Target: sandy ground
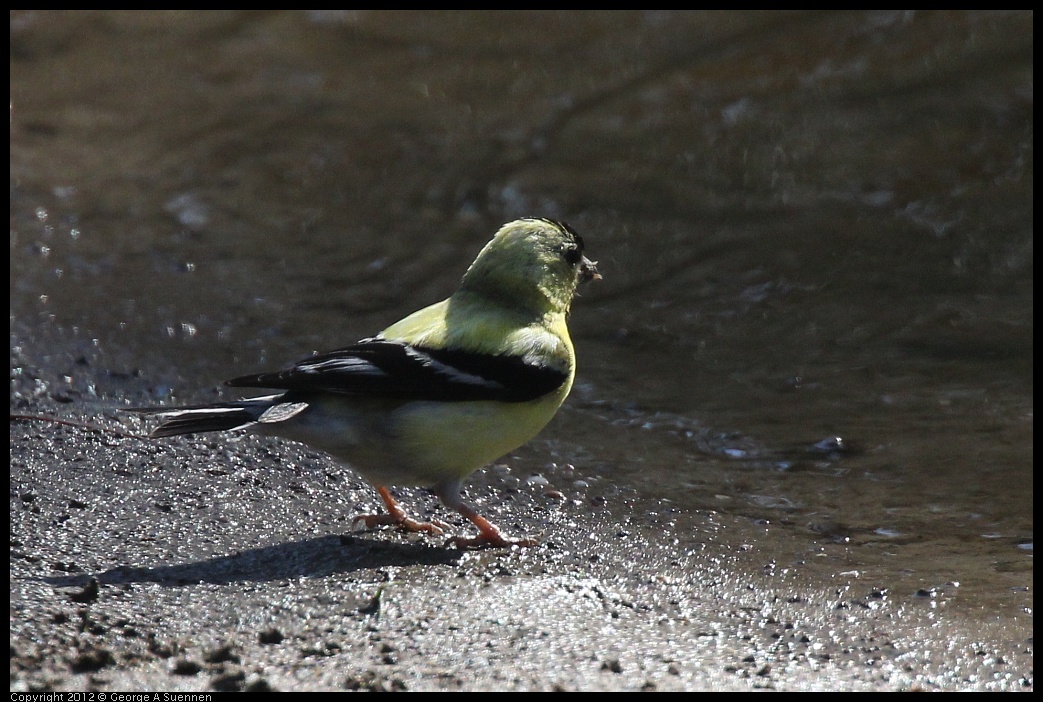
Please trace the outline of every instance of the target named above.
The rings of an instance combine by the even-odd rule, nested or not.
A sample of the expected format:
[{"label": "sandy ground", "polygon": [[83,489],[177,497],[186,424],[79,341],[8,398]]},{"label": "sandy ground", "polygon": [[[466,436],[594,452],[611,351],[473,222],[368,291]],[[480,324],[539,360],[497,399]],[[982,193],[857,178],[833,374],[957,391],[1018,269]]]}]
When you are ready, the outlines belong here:
[{"label": "sandy ground", "polygon": [[[537,548],[460,552],[435,538],[388,531],[353,532],[350,517],[377,505],[374,491],[326,457],[294,444],[252,437],[215,436],[152,442],[45,422],[11,421],[11,690],[68,690],[927,690],[1032,690],[1032,639],[1023,624],[947,606],[945,590],[913,592],[877,587],[841,570],[840,549],[783,565],[774,557],[793,536],[714,512],[684,514],[566,466],[530,482],[522,466],[496,467],[475,475],[467,495],[510,533],[539,536]],[[12,353],[12,413],[44,413],[137,432],[141,427],[113,412],[91,413],[89,397],[61,385],[58,369],[37,367]],[[449,521],[461,533],[468,530],[422,489],[398,492],[416,512]]]}]

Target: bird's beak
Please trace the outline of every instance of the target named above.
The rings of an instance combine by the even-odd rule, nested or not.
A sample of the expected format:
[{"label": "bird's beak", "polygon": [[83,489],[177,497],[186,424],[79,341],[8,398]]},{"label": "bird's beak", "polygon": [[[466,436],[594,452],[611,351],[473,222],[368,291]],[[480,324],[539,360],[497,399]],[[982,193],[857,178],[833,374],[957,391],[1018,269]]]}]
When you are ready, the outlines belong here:
[{"label": "bird's beak", "polygon": [[602,277],[598,271],[596,265],[597,261],[590,261],[587,257],[583,256],[580,261],[578,271],[580,284],[594,280],[600,280]]}]

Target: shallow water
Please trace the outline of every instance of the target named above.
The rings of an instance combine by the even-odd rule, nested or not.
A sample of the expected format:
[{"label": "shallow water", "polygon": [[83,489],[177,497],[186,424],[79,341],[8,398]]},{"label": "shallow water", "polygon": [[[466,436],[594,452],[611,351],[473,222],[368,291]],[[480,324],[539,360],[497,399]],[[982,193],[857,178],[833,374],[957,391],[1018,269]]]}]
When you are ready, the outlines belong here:
[{"label": "shallow water", "polygon": [[[747,524],[772,563],[822,569],[823,583],[841,568],[911,597],[943,593],[954,605],[989,616],[1032,612],[1032,15],[1028,13],[359,13],[14,13],[11,37],[11,315],[14,326],[67,342],[35,352],[68,365],[70,390],[97,411],[149,399],[196,401],[210,398],[221,380],[352,342],[451,292],[468,262],[500,223],[523,214],[563,218],[582,233],[605,278],[578,298],[571,323],[581,363],[578,385],[561,417],[518,458],[535,469],[553,462],[683,511],[724,513]],[[106,377],[80,372],[73,361],[88,348],[110,363]]]}]

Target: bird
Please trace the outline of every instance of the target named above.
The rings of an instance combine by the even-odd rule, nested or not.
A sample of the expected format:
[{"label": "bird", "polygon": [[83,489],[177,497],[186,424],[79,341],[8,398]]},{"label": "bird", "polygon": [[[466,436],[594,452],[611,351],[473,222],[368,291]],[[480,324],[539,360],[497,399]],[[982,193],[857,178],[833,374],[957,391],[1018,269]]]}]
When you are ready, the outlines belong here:
[{"label": "bird", "polygon": [[478,529],[477,536],[449,539],[458,548],[534,546],[535,538],[511,539],[462,498],[463,482],[474,472],[531,440],[553,418],[573,387],[577,360],[567,323],[578,286],[601,277],[596,264],[584,254],[584,239],[564,222],[528,216],[504,224],[476,256],[452,296],[414,312],[376,334],[347,347],[310,356],[283,370],[246,375],[225,381],[230,387],[275,390],[276,394],[196,406],[134,408],[130,411],[157,416],[161,421],[149,438],[244,428],[310,445],[349,465],[375,487],[387,512],[357,515],[352,523],[370,528],[391,524],[405,531],[442,535],[449,526],[437,521],[423,522],[412,519],[394,497],[389,486],[418,486],[432,489],[444,506],[461,514]]}]

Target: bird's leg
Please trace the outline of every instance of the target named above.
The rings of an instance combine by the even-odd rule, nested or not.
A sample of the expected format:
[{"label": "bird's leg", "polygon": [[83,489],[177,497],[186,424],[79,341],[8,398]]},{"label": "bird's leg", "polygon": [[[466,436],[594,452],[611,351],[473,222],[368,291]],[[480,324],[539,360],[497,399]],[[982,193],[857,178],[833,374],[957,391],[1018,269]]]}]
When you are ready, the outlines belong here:
[{"label": "bird's leg", "polygon": [[383,486],[377,486],[377,491],[385,503],[388,513],[382,514],[357,515],[353,520],[353,525],[363,521],[367,528],[372,528],[379,525],[393,525],[405,531],[412,532],[426,532],[438,535],[443,534],[448,525],[437,522],[420,522],[408,517],[405,512],[391,494],[390,490]]},{"label": "bird's leg", "polygon": [[535,546],[538,542],[533,539],[510,539],[505,537],[497,526],[482,516],[462,499],[460,492],[461,486],[459,482],[436,486],[435,491],[438,496],[445,506],[452,508],[472,522],[479,529],[479,536],[470,538],[464,537],[452,537],[449,542],[461,549],[486,547],[503,548],[514,546],[525,547]]}]

